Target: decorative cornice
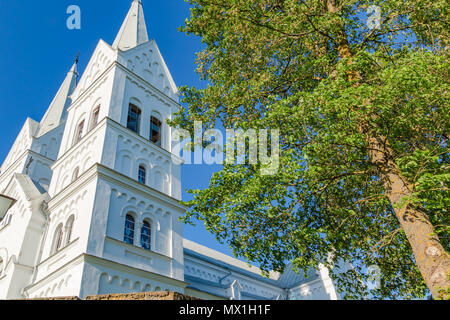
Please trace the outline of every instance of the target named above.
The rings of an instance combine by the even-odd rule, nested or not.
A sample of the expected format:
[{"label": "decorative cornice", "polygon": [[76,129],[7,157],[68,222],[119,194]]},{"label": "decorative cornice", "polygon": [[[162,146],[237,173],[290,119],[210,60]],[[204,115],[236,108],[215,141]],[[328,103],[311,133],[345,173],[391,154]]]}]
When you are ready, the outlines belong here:
[{"label": "decorative cornice", "polygon": [[0,174],[0,181],[14,170],[11,168],[14,168],[23,160],[26,156],[30,154],[42,161],[45,162],[49,163],[49,167],[53,162],[54,164],[55,160],[53,160],[38,153],[29,149],[26,149],[12,164],[8,166],[8,167],[5,171]]},{"label": "decorative cornice", "polygon": [[154,251],[150,251],[140,247],[126,243],[117,239],[113,238],[109,236],[107,236],[104,238],[108,241],[113,242],[117,244],[126,248],[130,248],[130,250],[134,251],[139,252],[139,254],[144,256],[147,257],[152,258],[155,256],[171,263],[174,259],[168,256]]},{"label": "decorative cornice", "polygon": [[69,197],[73,195],[94,179],[97,177],[96,172],[96,165],[93,165],[87,170],[77,179],[66,187],[60,191],[54,196],[52,198],[48,203],[49,211],[51,211],[56,207],[63,201],[64,201]]},{"label": "decorative cornice", "polygon": [[84,135],[80,141],[73,145],[67,150],[55,161],[51,167],[52,171],[53,171],[73,153],[82,148],[84,144],[84,142],[90,138],[94,135],[104,127],[106,126],[107,119],[110,119],[106,117],[105,117],[91,130]]},{"label": "decorative cornice", "polygon": [[106,117],[107,121],[107,125],[110,125],[116,129],[117,129],[129,137],[136,139],[141,143],[147,147],[148,147],[154,151],[163,153],[166,157],[171,158],[175,158],[178,162],[182,162],[183,160],[181,158],[165,149],[159,146],[158,146],[151,142],[147,139],[140,135],[128,129],[119,123],[114,120],[110,118]]},{"label": "decorative cornice", "polygon": [[[184,288],[190,283],[173,278],[167,276],[144,270],[121,263],[100,257],[94,255],[88,254],[83,254],[85,262],[89,263],[93,263],[102,265],[106,267],[113,268],[116,266],[121,268],[128,269],[126,272],[132,273],[138,276],[147,277],[151,274],[153,280],[160,281],[170,285],[180,286]],[[116,270],[119,268],[115,268]]]},{"label": "decorative cornice", "polygon": [[[37,265],[36,267],[39,268],[49,263],[50,264],[56,263],[59,260],[63,257],[65,257],[66,256],[62,254],[65,253],[71,248],[79,241],[79,238],[76,238],[68,244],[52,255],[51,255]],[[54,260],[56,261],[51,261]]]},{"label": "decorative cornice", "polygon": [[[240,278],[244,278],[244,280],[249,282],[264,283],[264,285],[281,290],[285,289],[277,285],[277,280],[270,279],[265,277],[229,264],[225,262],[212,258],[196,252],[190,249],[184,248],[184,261],[190,260],[192,262],[200,264],[207,267],[211,268],[211,265],[215,266],[215,269],[221,270],[221,272],[224,272],[224,269],[217,269],[220,268],[224,268],[235,273],[235,276],[239,276]],[[200,260],[204,263],[202,264],[192,258]]]},{"label": "decorative cornice", "polygon": [[133,72],[116,60],[115,60],[106,68],[104,72],[100,74],[97,78],[93,80],[89,86],[82,92],[79,93],[76,100],[67,108],[68,112],[79,104],[84,101],[85,97],[92,89],[94,87],[100,84],[102,80],[102,78],[106,77],[107,73],[116,66],[125,72],[126,72],[128,77],[135,78],[134,82],[137,80],[143,83],[148,87],[147,92],[150,88],[154,92],[150,91],[150,92],[157,97],[164,103],[167,105],[171,105],[164,100],[166,100],[170,102],[179,108],[181,107],[180,103],[164,93],[159,89],[140,76]]},{"label": "decorative cornice", "polygon": [[116,61],[114,63],[120,68],[124,71],[130,76],[136,78],[135,82],[137,80],[138,80],[146,85],[151,89],[158,95],[159,95],[160,100],[168,105],[171,105],[163,100],[165,99],[176,105],[179,109],[181,107],[180,103],[175,100],[169,96],[167,95],[155,86],[146,80],[124,66],[120,63]]},{"label": "decorative cornice", "polygon": [[67,108],[68,112],[79,104],[81,104],[89,96],[88,94],[92,89],[92,88],[97,86],[103,83],[103,81],[107,80],[107,78],[103,79],[111,69],[115,66],[115,62],[112,62],[105,70],[104,72],[100,74],[97,78],[92,81],[90,85],[81,92],[78,95],[76,100],[72,102],[72,104]]},{"label": "decorative cornice", "polygon": [[79,255],[72,259],[62,266],[56,270],[41,279],[35,283],[30,284],[30,285],[25,288],[24,287],[24,292],[28,297],[30,291],[35,291],[37,290],[47,283],[57,278],[63,273],[70,267],[78,264],[84,262],[84,254],[79,254]]},{"label": "decorative cornice", "polygon": [[150,197],[163,202],[168,205],[175,209],[185,212],[188,208],[180,203],[180,201],[164,193],[149,186],[141,184],[135,180],[118,172],[103,165],[97,163],[96,165],[98,174],[101,178],[122,186],[123,187],[129,189],[146,197]]},{"label": "decorative cornice", "polygon": [[116,171],[98,163],[96,163],[85,172],[76,180],[58,193],[49,201],[49,210],[51,210],[59,205],[63,201],[77,192],[88,183],[97,177],[104,179],[140,194],[147,198],[149,197],[163,202],[167,205],[175,209],[183,212],[187,210],[187,207],[182,205],[179,200],[176,199],[149,186],[140,184],[135,180]]}]

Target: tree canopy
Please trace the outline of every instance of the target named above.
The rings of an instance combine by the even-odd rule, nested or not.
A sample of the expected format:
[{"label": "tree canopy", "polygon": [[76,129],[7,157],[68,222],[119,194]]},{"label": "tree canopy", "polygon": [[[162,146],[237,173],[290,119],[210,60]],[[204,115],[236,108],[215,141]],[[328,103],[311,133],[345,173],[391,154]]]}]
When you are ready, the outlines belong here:
[{"label": "tree canopy", "polygon": [[[181,31],[201,37],[206,49],[198,53],[197,70],[201,78],[209,83],[205,89],[182,87],[183,101],[190,107],[181,110],[170,124],[192,130],[194,121],[201,121],[208,127],[222,125],[226,128],[258,129],[271,128],[280,130],[280,168],[275,175],[261,175],[260,164],[225,164],[222,170],[214,174],[207,189],[190,191],[196,196],[186,204],[191,207],[184,219],[188,222],[198,218],[221,241],[228,243],[235,254],[268,270],[283,271],[290,261],[300,272],[324,262],[348,299],[367,297],[367,289],[354,279],[368,280],[367,267],[376,265],[380,270],[381,285],[370,290],[371,296],[377,298],[415,298],[424,296],[428,287],[435,297],[448,297],[449,271],[449,232],[450,181],[448,135],[450,123],[449,92],[448,36],[449,25],[448,2],[441,0],[382,0],[376,1],[296,0],[191,0],[191,16]],[[371,4],[380,8],[379,25],[374,26],[366,12]],[[354,268],[346,271],[336,267],[341,260],[351,262]]]}]

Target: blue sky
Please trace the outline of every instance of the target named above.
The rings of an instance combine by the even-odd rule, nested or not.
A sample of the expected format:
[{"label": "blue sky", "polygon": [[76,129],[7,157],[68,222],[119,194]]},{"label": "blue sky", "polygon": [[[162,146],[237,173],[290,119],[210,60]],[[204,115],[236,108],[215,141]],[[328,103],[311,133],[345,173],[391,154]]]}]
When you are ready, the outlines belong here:
[{"label": "blue sky", "polygon": [[[73,62],[76,55],[80,50],[79,70],[83,72],[100,38],[111,45],[133,0],[76,0],[40,1],[26,0],[20,1],[0,0],[0,37],[1,41],[0,54],[0,122],[2,137],[0,141],[0,163],[3,161],[27,117],[37,120],[41,119]],[[143,0],[145,17],[150,38],[155,39],[177,86],[187,85],[201,87],[206,85],[200,82],[195,70],[195,54],[203,47],[199,38],[182,33],[177,30],[189,16],[189,5],[182,0]],[[207,187],[212,173],[217,167],[202,165],[190,165],[183,168],[182,184],[184,201],[191,199],[184,189],[201,188]],[[212,235],[207,232],[201,223],[195,227],[185,226],[184,231],[185,237],[227,254],[231,254],[231,250],[225,245],[219,244]],[[66,12],[69,5],[78,5],[81,10],[81,30],[69,30],[65,24],[69,16]]]}]

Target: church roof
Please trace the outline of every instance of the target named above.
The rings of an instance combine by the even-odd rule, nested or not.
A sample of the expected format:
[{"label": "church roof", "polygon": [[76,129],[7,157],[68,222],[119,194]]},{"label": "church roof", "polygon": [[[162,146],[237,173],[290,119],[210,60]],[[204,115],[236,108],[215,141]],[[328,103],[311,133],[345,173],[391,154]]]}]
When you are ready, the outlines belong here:
[{"label": "church roof", "polygon": [[300,285],[304,283],[316,280],[319,276],[315,269],[310,268],[306,274],[307,276],[306,278],[302,270],[297,273],[293,268],[292,265],[288,265],[284,273],[283,272],[277,282],[277,286],[284,288],[292,288]]},{"label": "church roof", "polygon": [[263,276],[260,269],[234,258],[186,239],[184,239],[183,242],[185,255],[195,257],[229,270],[246,275],[256,280],[279,287],[283,289],[290,289],[300,285],[317,279],[319,275],[313,268],[309,269],[306,278],[302,270],[298,273],[294,271],[292,265],[287,266],[285,272],[281,274],[277,272],[270,272],[269,278]]},{"label": "church roof", "polygon": [[141,44],[149,41],[147,30],[144,17],[143,8],[141,0],[134,0],[128,13],[112,46],[115,49],[119,49],[125,51],[133,48]]},{"label": "church roof", "polygon": [[47,133],[57,127],[65,118],[67,109],[71,102],[70,96],[73,92],[77,84],[77,62],[75,62],[66,77],[49,107],[42,119],[39,126],[39,130],[37,134],[37,138]]}]

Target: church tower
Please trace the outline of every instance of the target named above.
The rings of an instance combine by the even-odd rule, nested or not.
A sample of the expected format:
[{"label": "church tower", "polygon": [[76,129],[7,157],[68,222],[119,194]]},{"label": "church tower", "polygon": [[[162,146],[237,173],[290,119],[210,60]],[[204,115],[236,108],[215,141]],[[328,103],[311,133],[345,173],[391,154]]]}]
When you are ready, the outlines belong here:
[{"label": "church tower", "polygon": [[44,209],[47,220],[40,253],[31,283],[23,290],[24,297],[80,296],[115,292],[120,293],[167,290],[184,293],[183,246],[182,224],[178,219],[185,209],[181,204],[181,165],[172,161],[171,142],[172,129],[165,122],[180,109],[178,91],[155,41],[149,40],[141,0],[134,0],[112,46],[100,40],[83,74],[74,88],[74,82],[67,79],[62,89],[71,93],[68,104],[56,101],[59,107],[47,113],[39,130],[39,135],[44,135],[56,124],[54,118],[63,119],[65,124],[55,161],[51,165],[52,176],[48,188],[49,201]]},{"label": "church tower", "polygon": [[11,298],[23,298],[23,288],[33,281],[35,266],[40,257],[40,249],[48,219],[44,209],[49,197],[47,193],[53,173],[51,167],[57,158],[58,152],[65,126],[68,106],[72,103],[70,97],[75,88],[77,79],[77,67],[76,62],[67,74],[57,93],[44,116],[40,122],[28,118],[17,137],[12,147],[0,168],[0,202],[7,200],[12,201],[9,207],[0,206],[0,299]]}]

